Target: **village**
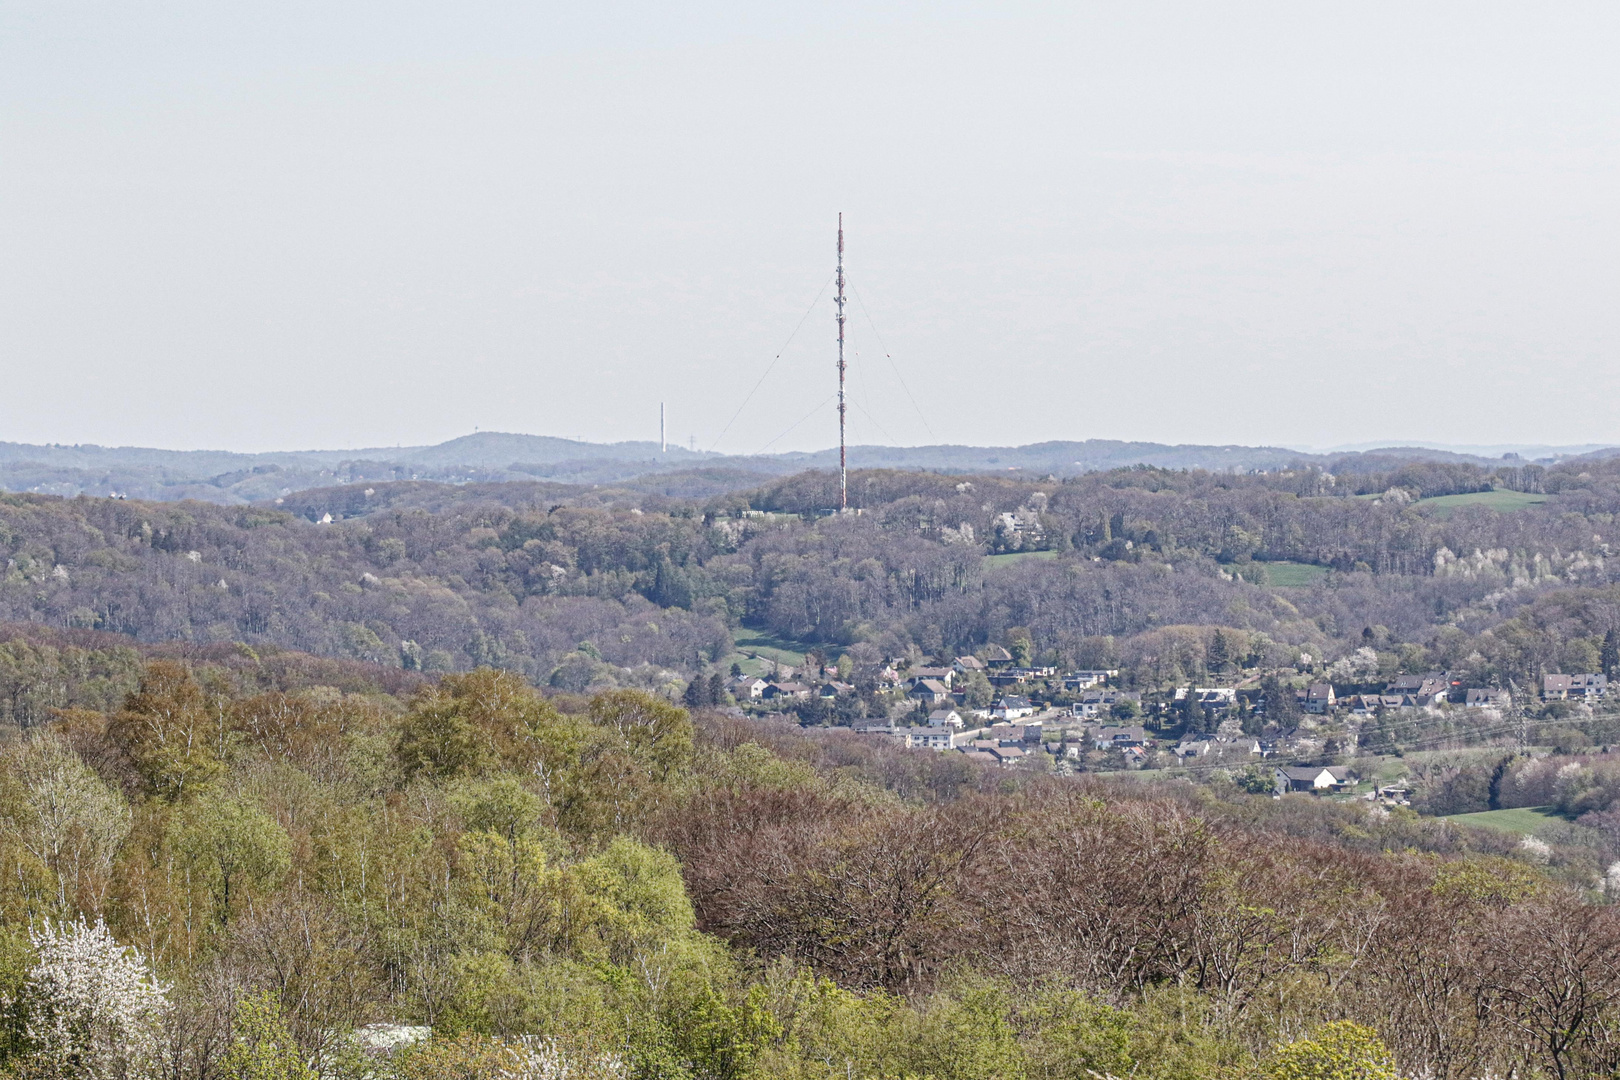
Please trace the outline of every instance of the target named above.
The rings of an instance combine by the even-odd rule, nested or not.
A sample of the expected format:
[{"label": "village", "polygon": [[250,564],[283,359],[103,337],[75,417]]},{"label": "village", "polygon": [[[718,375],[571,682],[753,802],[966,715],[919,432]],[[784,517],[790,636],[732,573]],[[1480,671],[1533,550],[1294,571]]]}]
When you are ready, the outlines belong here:
[{"label": "village", "polygon": [[[735,675],[726,689],[746,714],[783,718],[821,715],[861,736],[888,739],[902,746],[963,754],[968,760],[1006,768],[1072,773],[1154,770],[1185,773],[1237,773],[1252,792],[1338,794],[1357,790],[1364,798],[1391,806],[1408,804],[1404,783],[1370,784],[1350,761],[1390,751],[1389,729],[1447,731],[1467,743],[1470,731],[1500,732],[1515,703],[1510,689],[1469,686],[1445,672],[1400,675],[1378,687],[1341,694],[1333,683],[1289,673],[1286,680],[1247,678],[1232,686],[1185,686],[1157,694],[1122,688],[1118,669],[1067,670],[1019,664],[1006,648],[994,644],[945,664],[911,664],[892,658],[876,673],[877,698],[888,714],[840,722],[829,707],[857,696],[857,686],[839,679],[837,665],[801,668],[773,664],[772,677]],[[1607,697],[1607,678],[1602,672],[1545,675],[1537,705],[1593,706]],[[1268,689],[1285,700],[1268,700]]]}]

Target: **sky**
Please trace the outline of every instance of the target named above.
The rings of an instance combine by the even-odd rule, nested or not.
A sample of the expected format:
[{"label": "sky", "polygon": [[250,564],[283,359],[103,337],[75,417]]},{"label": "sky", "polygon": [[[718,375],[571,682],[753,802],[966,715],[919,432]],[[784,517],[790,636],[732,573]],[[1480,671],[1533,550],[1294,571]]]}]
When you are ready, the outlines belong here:
[{"label": "sky", "polygon": [[1492,445],[1620,442],[1620,8],[1611,3],[914,3],[613,3],[9,0],[0,3],[0,440],[250,450],[426,444],[482,428],[608,441],[656,438],[662,402],[672,442],[731,453],[815,449],[836,443],[832,278],[837,214],[848,230],[850,442],[1010,444],[1089,438],[1316,447],[1413,441]]}]

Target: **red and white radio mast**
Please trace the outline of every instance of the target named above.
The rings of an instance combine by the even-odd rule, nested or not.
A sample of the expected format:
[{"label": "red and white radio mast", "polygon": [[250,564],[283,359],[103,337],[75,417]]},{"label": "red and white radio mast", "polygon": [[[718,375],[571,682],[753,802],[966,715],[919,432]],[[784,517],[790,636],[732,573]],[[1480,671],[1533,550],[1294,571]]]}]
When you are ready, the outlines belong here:
[{"label": "red and white radio mast", "polygon": [[845,336],[845,284],[843,262],[844,242],[841,211],[838,216],[836,295],[838,335],[838,405],[840,436],[840,511],[847,510],[847,468],[845,435],[846,423],[845,377],[846,365],[844,354]]}]

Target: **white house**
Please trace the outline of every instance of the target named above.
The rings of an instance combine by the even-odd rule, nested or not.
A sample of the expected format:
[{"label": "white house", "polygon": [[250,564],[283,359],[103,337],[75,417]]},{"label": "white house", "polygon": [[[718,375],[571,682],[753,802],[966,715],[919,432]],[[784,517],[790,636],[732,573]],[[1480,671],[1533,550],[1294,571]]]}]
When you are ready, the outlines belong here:
[{"label": "white house", "polygon": [[1348,769],[1341,767],[1303,766],[1299,767],[1280,767],[1275,772],[1276,790],[1279,794],[1290,791],[1311,791],[1316,792],[1337,790],[1353,783]]},{"label": "white house", "polygon": [[935,728],[946,727],[954,729],[959,729],[963,727],[963,721],[961,716],[955,709],[936,709],[929,714],[928,721],[930,727]]},{"label": "white house", "polygon": [[1009,695],[996,700],[992,706],[991,713],[992,717],[999,720],[1007,720],[1018,719],[1034,715],[1036,709],[1027,697]]},{"label": "white house", "polygon": [[761,698],[765,689],[769,684],[763,679],[743,676],[731,680],[729,689],[733,697],[739,700],[756,700]]}]

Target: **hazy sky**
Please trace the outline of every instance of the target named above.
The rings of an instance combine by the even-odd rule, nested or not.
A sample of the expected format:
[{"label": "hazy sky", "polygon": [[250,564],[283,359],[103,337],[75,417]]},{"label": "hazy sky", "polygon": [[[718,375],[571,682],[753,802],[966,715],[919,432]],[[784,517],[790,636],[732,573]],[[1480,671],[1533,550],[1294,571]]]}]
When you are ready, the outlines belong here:
[{"label": "hazy sky", "polygon": [[[835,213],[848,227],[853,441],[1007,443],[1094,437],[1310,445],[1417,439],[1470,443],[1620,442],[1620,7],[1612,3],[1303,3],[915,4],[291,2],[0,0],[0,440],[262,449],[429,443],[480,428],[605,439],[656,438],[659,401],[668,401],[671,439],[732,452],[818,448],[836,441],[831,290]],[[722,430],[808,310],[810,317],[723,440]]]}]

